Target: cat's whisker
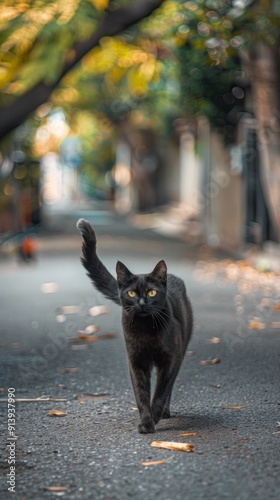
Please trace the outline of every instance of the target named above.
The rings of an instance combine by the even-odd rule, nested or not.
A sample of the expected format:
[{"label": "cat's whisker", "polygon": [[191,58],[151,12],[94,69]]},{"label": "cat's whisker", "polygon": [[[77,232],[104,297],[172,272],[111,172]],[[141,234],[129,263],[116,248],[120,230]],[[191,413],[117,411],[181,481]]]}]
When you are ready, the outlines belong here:
[{"label": "cat's whisker", "polygon": [[168,322],[166,318],[161,314],[161,310],[154,308],[154,310],[152,312],[152,316],[155,320],[155,322],[160,328],[164,328],[167,326]]}]

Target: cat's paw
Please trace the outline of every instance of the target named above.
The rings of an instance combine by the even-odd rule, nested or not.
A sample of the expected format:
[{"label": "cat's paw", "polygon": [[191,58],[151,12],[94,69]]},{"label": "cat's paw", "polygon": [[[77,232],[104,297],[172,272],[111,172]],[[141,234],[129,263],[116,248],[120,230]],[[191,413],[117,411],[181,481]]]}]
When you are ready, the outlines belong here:
[{"label": "cat's paw", "polygon": [[162,406],[154,405],[152,409],[152,413],[154,422],[156,425],[160,420],[162,418],[163,410]]},{"label": "cat's paw", "polygon": [[153,421],[151,419],[151,421],[143,423],[141,423],[138,425],[138,429],[139,433],[143,434],[154,433],[155,431],[155,426]]},{"label": "cat's paw", "polygon": [[166,408],[165,408],[162,415],[162,419],[167,419],[171,418],[170,410]]}]

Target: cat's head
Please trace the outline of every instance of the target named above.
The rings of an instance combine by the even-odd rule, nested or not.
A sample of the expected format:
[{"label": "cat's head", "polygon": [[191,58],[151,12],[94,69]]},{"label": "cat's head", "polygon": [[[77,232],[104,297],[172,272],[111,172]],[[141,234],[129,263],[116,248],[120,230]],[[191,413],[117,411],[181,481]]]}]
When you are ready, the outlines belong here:
[{"label": "cat's head", "polygon": [[152,315],[163,308],[166,300],[166,291],[167,269],[165,262],[161,260],[150,274],[146,274],[136,275],[130,272],[124,264],[118,261],[116,266],[117,278],[120,294],[120,298],[122,305],[127,312],[133,315],[145,316]]}]

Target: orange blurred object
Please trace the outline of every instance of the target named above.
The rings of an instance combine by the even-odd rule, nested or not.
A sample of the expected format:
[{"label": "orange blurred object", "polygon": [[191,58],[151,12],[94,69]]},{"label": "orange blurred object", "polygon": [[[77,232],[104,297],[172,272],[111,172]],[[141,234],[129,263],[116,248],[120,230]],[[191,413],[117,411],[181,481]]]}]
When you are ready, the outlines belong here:
[{"label": "orange blurred object", "polygon": [[26,261],[33,260],[35,259],[35,255],[37,248],[37,246],[35,240],[30,236],[25,236],[22,240],[20,245],[19,252],[22,259]]}]

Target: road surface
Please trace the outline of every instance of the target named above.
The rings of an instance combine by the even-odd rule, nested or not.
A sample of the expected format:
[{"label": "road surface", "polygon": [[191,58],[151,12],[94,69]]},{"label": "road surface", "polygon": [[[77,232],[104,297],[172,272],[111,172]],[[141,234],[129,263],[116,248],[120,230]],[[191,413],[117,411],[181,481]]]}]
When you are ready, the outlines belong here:
[{"label": "road surface", "polygon": [[[160,258],[165,258],[170,272],[183,278],[192,300],[195,314],[195,328],[188,352],[174,388],[171,419],[160,421],[153,435],[141,435],[137,433],[138,416],[129,377],[120,321],[120,309],[106,300],[93,289],[79,261],[79,237],[44,238],[37,263],[29,265],[19,264],[13,256],[0,260],[1,285],[0,289],[1,333],[1,458],[0,499],[11,498],[8,489],[12,487],[15,472],[15,499],[36,500],[59,497],[71,500],[86,499],[193,500],[248,499],[280,499],[280,465],[279,330],[263,328],[251,329],[247,327],[258,312],[261,301],[269,296],[263,289],[246,289],[241,276],[237,281],[222,273],[229,263],[209,262],[194,249],[189,249],[182,243],[136,232],[111,236],[109,225],[100,229],[99,254],[113,273],[116,261],[120,258],[133,272],[150,272]],[[155,440],[192,443],[195,447],[192,453],[155,448],[150,445]],[[30,402],[17,402],[15,406],[15,424],[8,429],[7,389],[15,389],[10,395]],[[90,324],[98,327],[96,342],[89,342],[88,333]],[[39,397],[66,400],[38,402],[33,400]],[[65,416],[49,416],[51,410],[64,412]],[[144,466],[142,462],[163,462]],[[262,319],[269,309],[264,307]]]}]

